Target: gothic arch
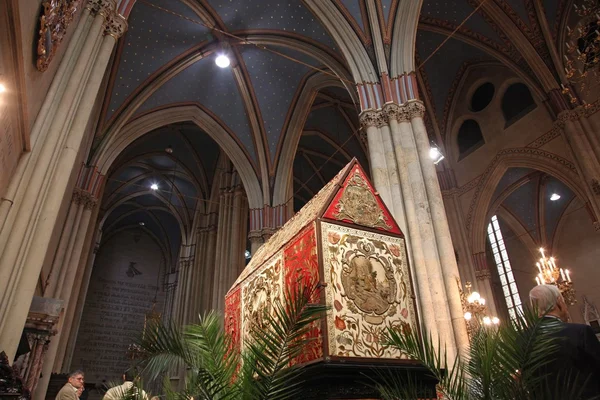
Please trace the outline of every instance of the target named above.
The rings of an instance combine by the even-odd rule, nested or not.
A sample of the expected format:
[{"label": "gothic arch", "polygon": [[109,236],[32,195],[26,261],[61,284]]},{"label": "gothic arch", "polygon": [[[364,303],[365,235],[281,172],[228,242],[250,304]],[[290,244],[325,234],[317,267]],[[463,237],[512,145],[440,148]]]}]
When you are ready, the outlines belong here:
[{"label": "gothic arch", "polygon": [[231,160],[239,174],[247,194],[250,208],[257,208],[262,207],[264,201],[258,178],[253,167],[245,153],[231,136],[213,117],[196,105],[177,105],[151,112],[129,122],[120,129],[109,131],[91,160],[92,165],[96,165],[102,174],[106,174],[115,159],[126,147],[145,134],[164,125],[180,122],[191,121],[210,136],[221,148]]},{"label": "gothic arch", "polygon": [[405,73],[410,73],[416,70],[415,61],[415,56],[416,52],[415,45],[420,12],[422,6],[423,0],[412,0],[410,1],[402,1],[397,9],[396,15],[396,19],[393,33],[391,49],[391,77],[396,77]]},{"label": "gothic arch", "polygon": [[323,25],[328,27],[329,32],[339,47],[345,58],[354,79],[355,83],[373,83],[379,81],[379,77],[360,39],[356,34],[347,20],[332,2],[319,0],[304,0],[304,2],[314,15],[322,21]]},{"label": "gothic arch", "polygon": [[587,196],[573,164],[569,161],[555,154],[538,149],[526,148],[501,150],[492,161],[484,173],[475,190],[470,206],[466,221],[467,227],[469,231],[471,247],[473,254],[485,252],[486,227],[488,222],[491,202],[494,191],[505,172],[511,167],[524,167],[542,171],[562,181],[582,200],[587,201]]},{"label": "gothic arch", "polygon": [[[308,79],[301,92],[296,106],[291,117],[287,130],[284,135],[284,139],[280,153],[276,171],[275,182],[273,196],[273,205],[278,205],[283,204],[290,199],[293,188],[293,182],[291,178],[294,159],[303,130],[305,122],[310,112],[313,103],[318,92],[322,89],[333,86],[345,88],[343,84],[338,80],[330,76],[322,74],[317,74]],[[356,103],[358,100],[355,92],[349,91],[350,95]]]}]

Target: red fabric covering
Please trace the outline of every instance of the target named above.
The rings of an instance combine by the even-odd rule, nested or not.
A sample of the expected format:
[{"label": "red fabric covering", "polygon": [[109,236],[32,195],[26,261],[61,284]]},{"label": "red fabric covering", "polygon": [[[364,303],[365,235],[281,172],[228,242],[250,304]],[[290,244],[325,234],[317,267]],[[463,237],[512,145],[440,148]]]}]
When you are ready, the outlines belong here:
[{"label": "red fabric covering", "polygon": [[227,295],[225,301],[225,331],[231,338],[231,349],[234,349],[239,352],[241,348],[240,346],[241,330],[241,288],[239,287]]},{"label": "red fabric covering", "polygon": [[[303,281],[306,285],[313,285],[319,281],[319,271],[316,236],[314,223],[298,234],[284,250],[285,279],[285,287],[289,289],[297,287],[299,281]],[[323,344],[321,324],[317,323],[312,328],[307,336],[312,339],[302,354],[296,358],[292,364],[301,364],[321,358],[323,355]],[[319,293],[315,291],[314,298],[310,300],[315,303],[320,303]]]},{"label": "red fabric covering", "polygon": [[370,191],[374,195],[378,205],[382,212],[386,223],[390,227],[389,229],[377,228],[377,229],[401,235],[403,236],[403,234],[389,211],[378,194],[375,191],[371,183],[358,163],[356,164],[348,174],[340,190],[336,194],[323,216],[325,218],[332,220],[339,220],[353,224],[357,222],[344,219],[340,219],[336,216],[339,210],[339,202],[347,186],[350,179],[351,179],[357,170],[361,176],[362,176]]}]

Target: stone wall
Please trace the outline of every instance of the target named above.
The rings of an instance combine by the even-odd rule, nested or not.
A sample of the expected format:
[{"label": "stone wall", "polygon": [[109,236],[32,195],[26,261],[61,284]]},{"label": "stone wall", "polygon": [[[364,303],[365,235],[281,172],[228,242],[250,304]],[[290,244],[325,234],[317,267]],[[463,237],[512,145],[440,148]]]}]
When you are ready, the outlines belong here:
[{"label": "stone wall", "polygon": [[164,297],[163,286],[164,257],[162,251],[151,238],[140,229],[121,232],[111,237],[100,247],[93,270],[74,353],[72,364],[73,369],[81,368],[86,374],[86,381],[96,382],[118,380],[124,371],[130,367],[130,361],[127,357],[127,347],[143,332],[145,315],[152,309],[152,302],[157,290],[157,278],[158,284],[157,310],[161,311]]}]

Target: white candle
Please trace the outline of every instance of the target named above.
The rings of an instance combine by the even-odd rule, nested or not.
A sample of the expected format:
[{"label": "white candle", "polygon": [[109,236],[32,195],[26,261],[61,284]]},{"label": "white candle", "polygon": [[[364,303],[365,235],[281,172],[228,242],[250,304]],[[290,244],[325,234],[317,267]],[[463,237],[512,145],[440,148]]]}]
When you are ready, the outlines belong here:
[{"label": "white candle", "polygon": [[544,277],[542,273],[541,274],[540,272],[539,277],[541,283],[539,284],[544,284],[545,282],[545,281]]},{"label": "white candle", "polygon": [[562,280],[565,281],[566,279],[564,272],[565,271],[561,268],[560,267],[560,272]]},{"label": "white candle", "polygon": [[568,268],[566,271],[565,269],[567,281],[570,282],[571,282],[570,274]]},{"label": "white candle", "polygon": [[542,273],[542,271],[541,267],[539,263],[536,263],[536,267],[537,266],[540,273]]},{"label": "white candle", "polygon": [[535,277],[537,285],[541,285],[540,279],[537,275],[536,278]]}]

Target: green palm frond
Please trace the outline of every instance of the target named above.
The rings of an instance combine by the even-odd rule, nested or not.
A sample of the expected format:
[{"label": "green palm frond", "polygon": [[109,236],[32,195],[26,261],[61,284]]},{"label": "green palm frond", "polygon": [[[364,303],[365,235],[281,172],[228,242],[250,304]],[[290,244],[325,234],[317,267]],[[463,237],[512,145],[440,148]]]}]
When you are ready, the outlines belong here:
[{"label": "green palm frond", "polygon": [[244,364],[253,363],[253,368],[243,370],[244,374],[252,373],[256,378],[251,382],[247,376],[241,379],[244,384],[242,389],[245,393],[244,398],[272,400],[297,398],[300,392],[298,376],[301,371],[299,367],[292,364],[295,358],[301,354],[311,340],[308,335],[314,324],[320,320],[327,308],[319,304],[314,304],[313,299],[318,299],[319,291],[316,283],[304,284],[299,283],[297,287],[286,290],[283,301],[275,303],[272,314],[265,313],[262,327],[255,326],[251,330],[251,338],[247,348],[247,353],[244,357]]},{"label": "green palm frond", "polygon": [[139,344],[145,355],[144,370],[153,379],[171,370],[185,368],[187,372],[185,382],[185,388],[176,395],[174,391],[170,394],[173,398],[179,397],[188,399],[192,396],[197,399],[228,399],[233,398],[233,391],[232,383],[237,361],[234,353],[228,351],[229,339],[223,332],[218,314],[210,313],[204,316],[200,316],[198,323],[187,327],[182,330],[171,324],[156,323],[148,329]]},{"label": "green palm frond", "polygon": [[[396,348],[404,353],[410,358],[420,361],[424,366],[438,382],[438,390],[449,400],[467,399],[467,382],[465,378],[465,368],[459,356],[449,366],[446,348],[442,346],[438,339],[437,346],[434,345],[432,337],[426,333],[422,336],[416,331],[405,332],[389,327],[386,340],[387,344]],[[389,397],[401,399],[408,393],[398,393],[396,397]]]}]

